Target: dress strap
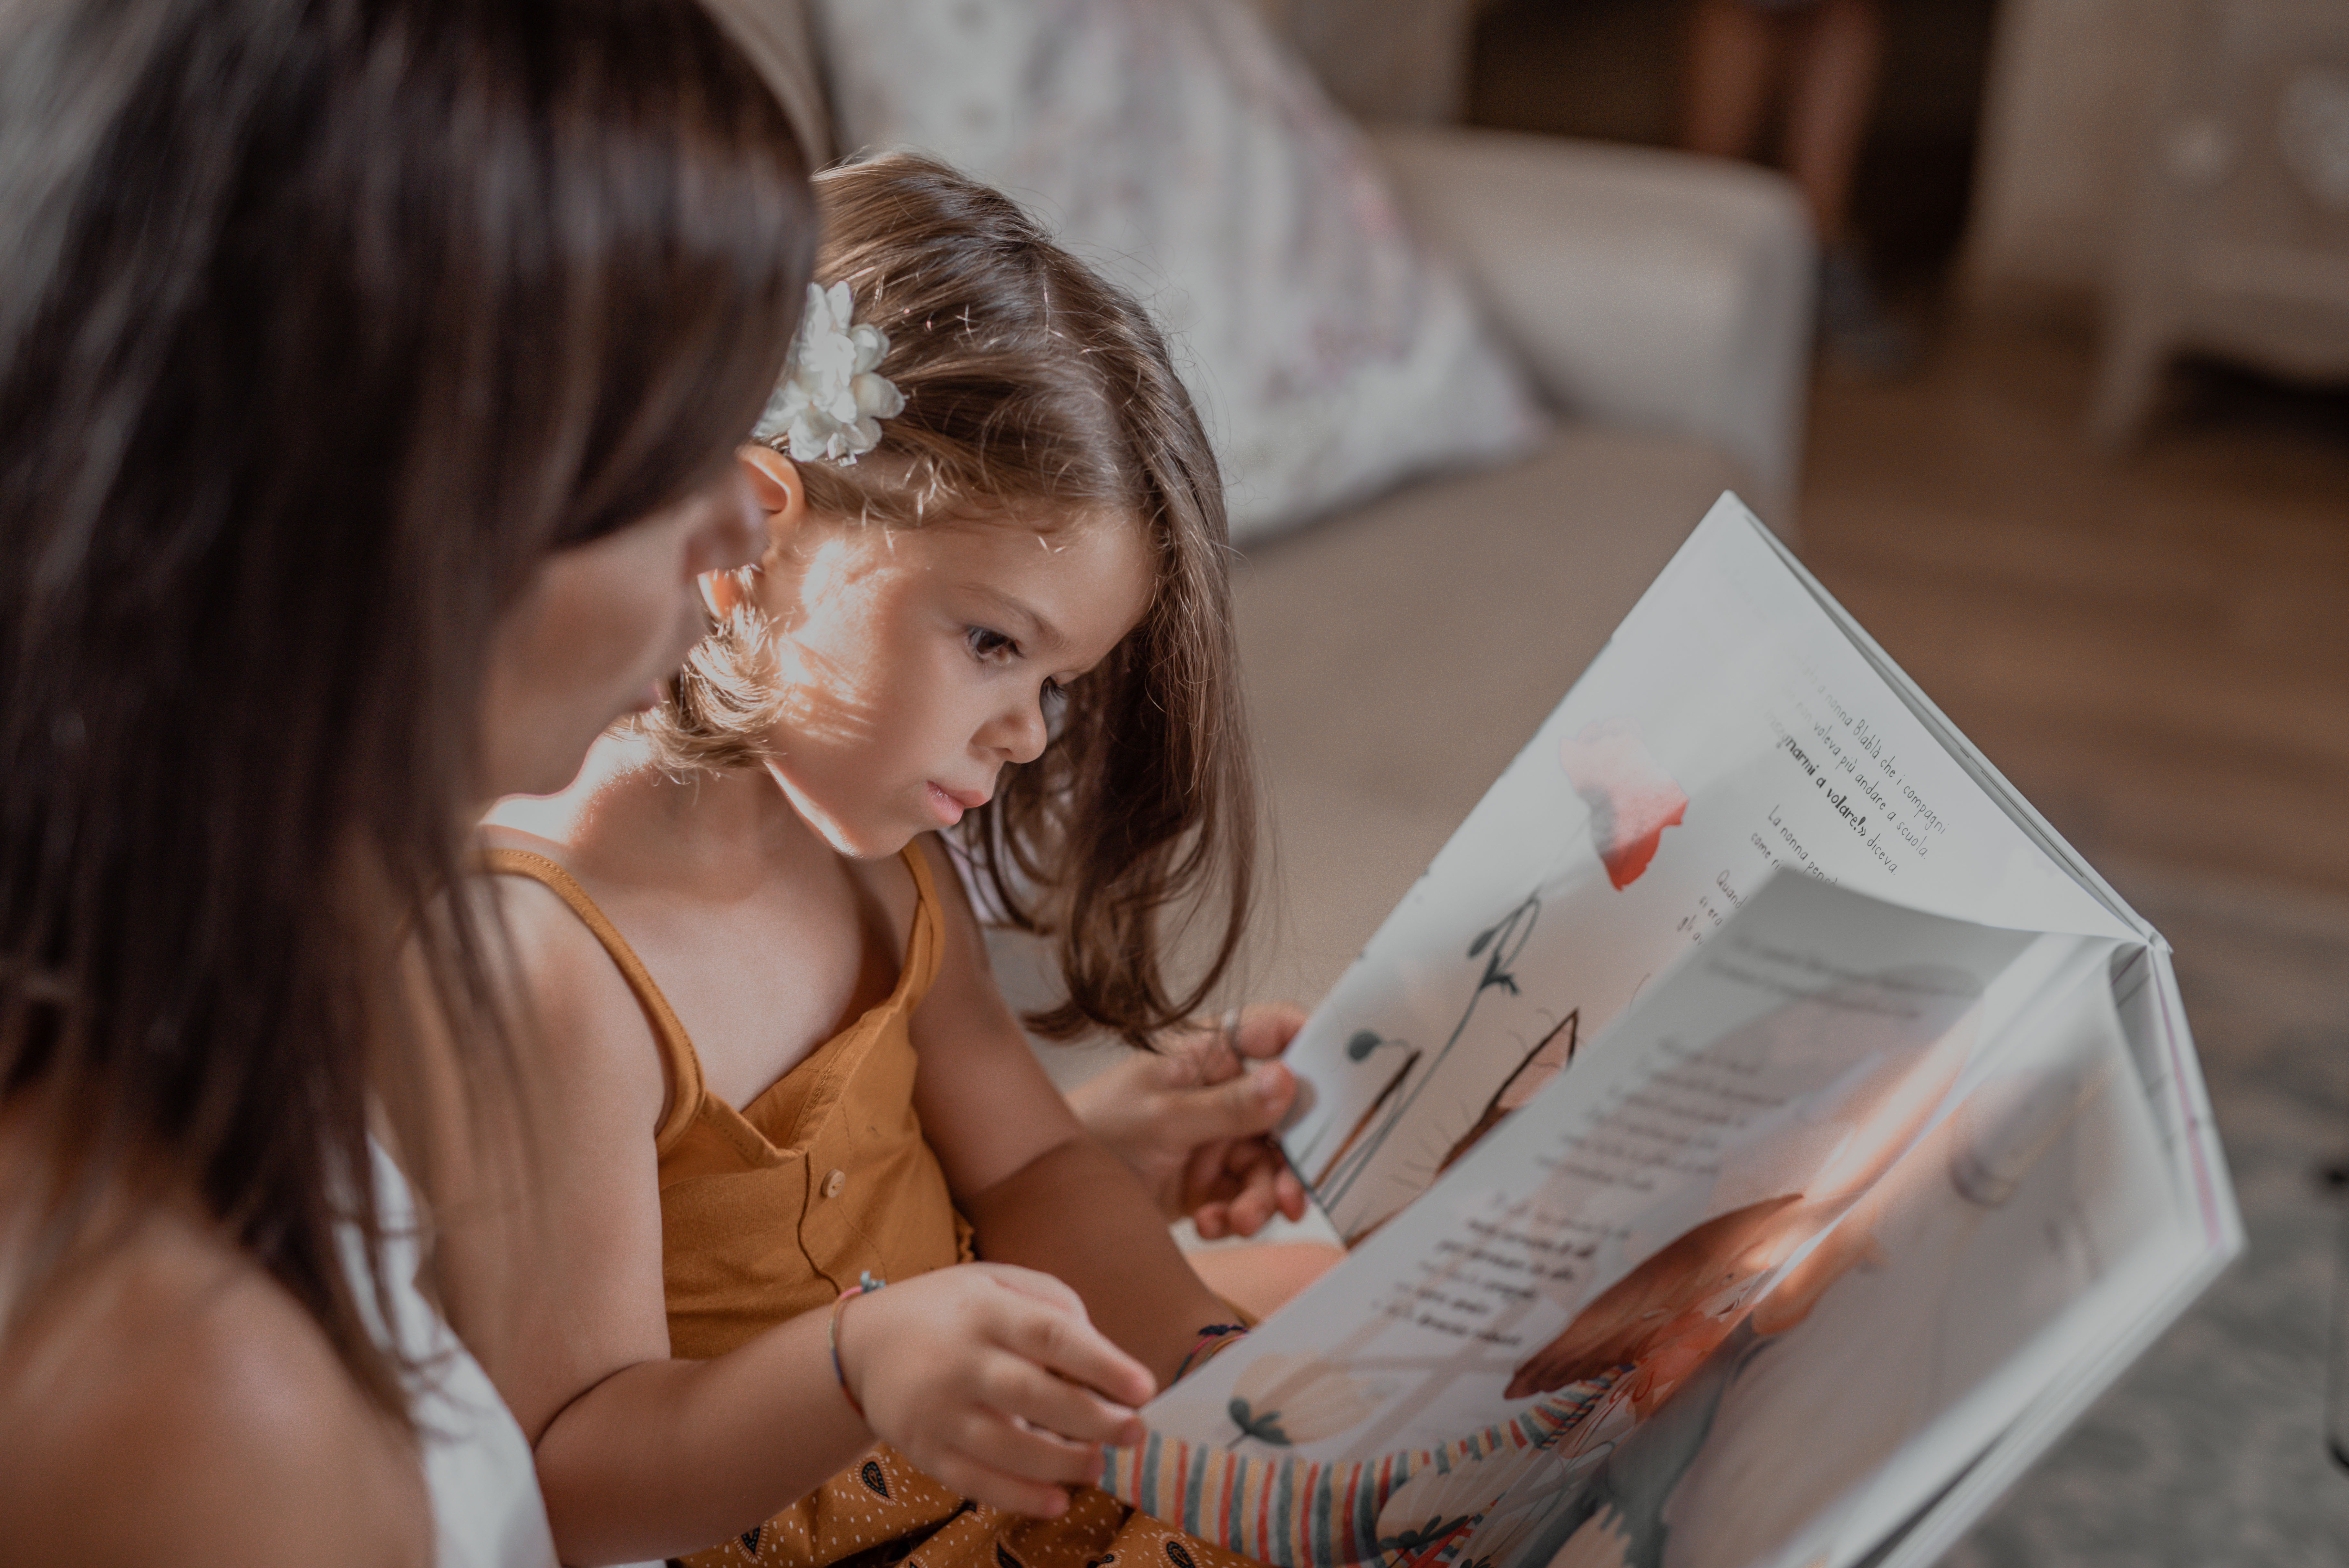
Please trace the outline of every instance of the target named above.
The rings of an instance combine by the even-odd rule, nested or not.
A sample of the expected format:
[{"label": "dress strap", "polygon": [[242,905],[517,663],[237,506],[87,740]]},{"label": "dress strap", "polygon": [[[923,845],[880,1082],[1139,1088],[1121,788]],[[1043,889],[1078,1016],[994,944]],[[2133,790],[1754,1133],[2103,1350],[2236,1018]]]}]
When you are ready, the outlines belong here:
[{"label": "dress strap", "polygon": [[912,992],[917,998],[927,992],[942,964],[944,926],[943,910],[921,837],[917,837],[901,851],[901,858],[912,875],[916,890],[916,909],[904,959],[905,968],[913,975]]},{"label": "dress strap", "polygon": [[484,851],[482,863],[491,873],[519,876],[546,886],[579,917],[607,952],[642,1007],[662,1057],[670,1098],[655,1140],[664,1153],[692,1120],[703,1097],[704,1088],[698,1057],[685,1029],[642,961],[602,910],[566,869],[546,856],[523,850],[494,848]]}]

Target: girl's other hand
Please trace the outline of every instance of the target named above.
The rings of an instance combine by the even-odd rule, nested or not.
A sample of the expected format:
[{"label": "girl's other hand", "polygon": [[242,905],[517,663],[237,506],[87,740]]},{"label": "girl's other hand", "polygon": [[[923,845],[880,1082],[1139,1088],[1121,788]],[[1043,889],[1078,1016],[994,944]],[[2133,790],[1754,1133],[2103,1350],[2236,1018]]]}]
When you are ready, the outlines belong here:
[{"label": "girl's other hand", "polygon": [[1078,1294],[1050,1275],[1014,1266],[978,1263],[923,1274],[851,1299],[839,1311],[837,1346],[843,1377],[874,1434],[904,1452],[919,1469],[978,1502],[1019,1514],[1053,1518],[1068,1507],[1067,1487],[1098,1479],[1103,1446],[1141,1442],[1143,1428],[1133,1409],[1155,1392],[1150,1373],[1092,1326]]},{"label": "girl's other hand", "polygon": [[1136,1052],[1073,1090],[1067,1098],[1088,1131],[1135,1171],[1168,1218],[1190,1217],[1203,1239],[1253,1235],[1278,1212],[1295,1221],[1305,1212],[1304,1188],[1270,1137],[1296,1099],[1297,1080],[1277,1059],[1306,1020],[1301,1007],[1276,1002],[1244,1008],[1230,1027],[1213,1022],[1174,1032],[1161,1041],[1156,1054]]}]

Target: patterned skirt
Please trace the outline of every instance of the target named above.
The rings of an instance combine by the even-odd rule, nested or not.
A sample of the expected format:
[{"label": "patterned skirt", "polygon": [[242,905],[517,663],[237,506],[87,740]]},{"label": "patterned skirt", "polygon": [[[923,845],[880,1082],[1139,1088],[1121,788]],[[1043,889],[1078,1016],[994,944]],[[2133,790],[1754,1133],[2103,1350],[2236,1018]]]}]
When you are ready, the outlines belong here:
[{"label": "patterned skirt", "polygon": [[686,1568],[1262,1568],[1249,1559],[1185,1534],[1092,1487],[1074,1488],[1071,1508],[1050,1521],[1011,1514],[966,1500],[922,1472],[884,1443],[812,1494],[759,1528],[681,1560]]}]

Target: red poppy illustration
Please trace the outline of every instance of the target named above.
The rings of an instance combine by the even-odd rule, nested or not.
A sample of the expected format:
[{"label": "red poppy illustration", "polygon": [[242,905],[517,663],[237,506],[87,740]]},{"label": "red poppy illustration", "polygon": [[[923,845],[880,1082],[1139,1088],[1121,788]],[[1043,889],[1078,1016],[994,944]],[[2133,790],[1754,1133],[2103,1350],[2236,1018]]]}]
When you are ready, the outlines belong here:
[{"label": "red poppy illustration", "polygon": [[1630,723],[1619,717],[1596,721],[1560,745],[1560,760],[1576,791],[1589,807],[1591,841],[1614,888],[1623,890],[1643,874],[1658,849],[1663,830],[1682,823],[1689,801],[1682,789],[1652,758]]}]

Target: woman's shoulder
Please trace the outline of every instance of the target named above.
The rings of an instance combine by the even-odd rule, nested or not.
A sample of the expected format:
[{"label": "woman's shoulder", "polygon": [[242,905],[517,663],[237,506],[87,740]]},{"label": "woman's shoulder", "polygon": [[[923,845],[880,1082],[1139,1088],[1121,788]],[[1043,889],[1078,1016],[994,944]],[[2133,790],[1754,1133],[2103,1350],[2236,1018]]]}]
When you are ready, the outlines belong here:
[{"label": "woman's shoulder", "polygon": [[8,1463],[0,1466],[0,1534],[25,1561],[152,1563],[159,1556],[260,1564],[325,1562],[419,1565],[431,1557],[431,1510],[412,1439],[366,1397],[309,1314],[262,1268],[193,1216],[157,1211],[33,1303],[0,1352],[0,1430],[7,1433]]}]

